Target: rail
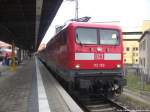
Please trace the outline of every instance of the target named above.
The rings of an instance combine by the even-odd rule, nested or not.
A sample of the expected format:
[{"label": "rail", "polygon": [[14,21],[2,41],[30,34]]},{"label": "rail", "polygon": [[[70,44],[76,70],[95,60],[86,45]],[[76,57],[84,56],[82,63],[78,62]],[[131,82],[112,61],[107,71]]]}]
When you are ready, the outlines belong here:
[{"label": "rail", "polygon": [[98,95],[88,95],[84,96],[86,95],[82,96],[84,95],[78,96],[74,96],[73,94],[73,97],[84,111],[87,112],[129,112],[131,111],[127,109],[127,108],[120,105],[114,101],[106,98],[102,96]]}]

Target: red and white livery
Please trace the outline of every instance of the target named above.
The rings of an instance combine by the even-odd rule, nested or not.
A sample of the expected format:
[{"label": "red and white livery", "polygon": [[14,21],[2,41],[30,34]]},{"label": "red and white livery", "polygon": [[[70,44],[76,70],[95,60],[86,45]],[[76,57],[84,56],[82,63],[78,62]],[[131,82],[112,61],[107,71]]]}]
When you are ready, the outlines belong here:
[{"label": "red and white livery", "polygon": [[122,89],[125,84],[125,82],[123,74],[123,55],[122,32],[120,28],[120,27],[112,25],[105,25],[93,23],[73,22],[63,28],[60,32],[56,34],[53,38],[47,45],[46,49],[40,52],[40,58],[54,71],[65,81],[69,83],[67,84],[73,88],[85,88],[90,90],[91,91],[102,91],[114,93],[121,93]]}]

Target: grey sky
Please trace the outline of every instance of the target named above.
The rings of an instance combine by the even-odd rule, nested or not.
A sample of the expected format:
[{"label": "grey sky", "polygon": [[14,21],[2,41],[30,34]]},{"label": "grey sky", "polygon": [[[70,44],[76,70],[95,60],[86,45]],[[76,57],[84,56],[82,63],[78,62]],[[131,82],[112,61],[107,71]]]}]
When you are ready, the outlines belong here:
[{"label": "grey sky", "polygon": [[[78,0],[79,2],[79,17],[88,16],[92,17],[91,18],[91,22],[113,21],[120,21],[125,25],[132,25],[130,26],[137,24],[142,20],[150,20],[150,0]],[[55,18],[45,36],[42,42],[45,43],[47,43],[51,38],[54,34],[55,30],[55,25],[63,25],[66,21],[75,17],[75,2],[66,1],[64,2],[63,2]]]}]

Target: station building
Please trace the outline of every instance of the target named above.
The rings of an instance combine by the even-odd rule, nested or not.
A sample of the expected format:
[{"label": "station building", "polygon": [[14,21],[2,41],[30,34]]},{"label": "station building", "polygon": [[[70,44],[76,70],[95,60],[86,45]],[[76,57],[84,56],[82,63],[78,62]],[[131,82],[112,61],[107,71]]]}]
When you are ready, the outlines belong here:
[{"label": "station building", "polygon": [[134,26],[130,25],[122,26],[123,34],[123,38],[124,54],[124,63],[128,65],[137,65],[138,68],[139,60],[139,40],[141,37],[144,31],[150,27],[150,20],[145,20],[139,24],[135,25],[136,26],[132,25]]},{"label": "station building", "polygon": [[140,45],[139,49],[140,48],[139,52],[140,54],[139,58],[140,62],[139,60],[140,63],[139,64],[140,70],[145,76],[148,80],[149,82],[150,80],[150,43],[149,45],[150,41],[150,29],[148,30],[146,30],[141,37],[139,41],[139,47]]}]

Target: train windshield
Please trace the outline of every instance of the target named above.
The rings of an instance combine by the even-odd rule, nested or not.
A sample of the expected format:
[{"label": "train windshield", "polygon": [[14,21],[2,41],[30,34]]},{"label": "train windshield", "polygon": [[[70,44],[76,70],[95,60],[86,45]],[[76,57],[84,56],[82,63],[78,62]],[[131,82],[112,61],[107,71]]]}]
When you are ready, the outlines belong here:
[{"label": "train windshield", "polygon": [[76,42],[80,44],[94,44],[99,45],[97,44],[106,45],[118,45],[119,43],[119,31],[111,29],[98,29],[94,28],[96,29],[92,28],[77,28],[76,33]]},{"label": "train windshield", "polygon": [[109,45],[118,45],[119,43],[119,32],[116,30],[100,29],[100,44]]},{"label": "train windshield", "polygon": [[76,42],[82,44],[97,44],[97,29],[87,28],[77,28],[76,33]]}]

